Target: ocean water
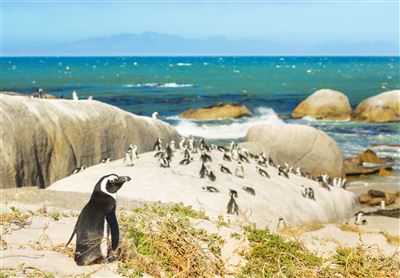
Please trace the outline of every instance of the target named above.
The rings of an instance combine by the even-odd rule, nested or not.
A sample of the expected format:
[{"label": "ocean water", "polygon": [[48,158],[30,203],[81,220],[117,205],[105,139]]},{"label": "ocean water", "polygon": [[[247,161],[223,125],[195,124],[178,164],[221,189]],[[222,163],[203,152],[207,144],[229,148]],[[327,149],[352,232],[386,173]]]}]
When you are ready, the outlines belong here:
[{"label": "ocean water", "polygon": [[[1,90],[31,93],[40,88],[51,94],[71,98],[72,90],[76,90],[80,98],[92,96],[96,99],[119,107],[136,114],[150,116],[152,112],[158,111],[162,119],[174,125],[181,134],[199,136],[222,143],[232,140],[241,141],[251,126],[271,122],[282,121],[276,114],[289,114],[299,102],[318,89],[327,88],[338,90],[347,95],[353,108],[364,99],[382,92],[400,88],[400,57],[395,57],[1,57]],[[326,132],[338,142],[345,157],[354,156],[372,145],[393,144],[400,144],[400,123],[375,124],[361,123],[349,121],[317,121],[309,119],[283,121],[311,125]],[[179,119],[178,114],[187,109],[215,104],[223,102],[237,102],[246,105],[254,114],[253,118],[235,120],[199,122]],[[400,151],[399,147],[377,146],[372,148],[380,155],[394,157],[396,162],[395,172],[400,174]],[[378,183],[399,183],[398,177],[373,179]]]}]

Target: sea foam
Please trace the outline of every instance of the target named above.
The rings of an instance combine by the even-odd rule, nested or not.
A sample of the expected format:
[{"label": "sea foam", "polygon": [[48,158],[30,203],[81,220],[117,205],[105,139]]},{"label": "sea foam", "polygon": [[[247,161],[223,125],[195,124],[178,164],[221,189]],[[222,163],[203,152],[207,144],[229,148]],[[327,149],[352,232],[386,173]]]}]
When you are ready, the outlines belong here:
[{"label": "sea foam", "polygon": [[[282,122],[272,108],[260,107],[254,110],[254,116],[250,118],[236,119],[232,120],[210,121],[193,121],[185,119],[179,119],[179,123],[175,126],[178,132],[184,136],[189,136],[191,135],[201,137],[208,139],[236,139],[245,137],[249,128],[256,125],[265,124],[276,122]],[[168,118],[174,120],[178,119],[176,115]]]}]

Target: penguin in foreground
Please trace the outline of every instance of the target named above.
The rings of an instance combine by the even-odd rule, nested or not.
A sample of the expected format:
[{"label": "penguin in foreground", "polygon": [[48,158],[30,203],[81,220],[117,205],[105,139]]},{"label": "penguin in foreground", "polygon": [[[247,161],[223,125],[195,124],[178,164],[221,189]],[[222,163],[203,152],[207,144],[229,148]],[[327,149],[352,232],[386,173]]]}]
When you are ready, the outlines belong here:
[{"label": "penguin in foreground", "polygon": [[111,247],[112,251],[116,250],[119,244],[119,228],[115,212],[116,210],[116,193],[122,186],[126,182],[132,180],[127,176],[119,176],[115,174],[111,174],[102,177],[96,184],[90,199],[80,213],[72,234],[66,246],[70,243],[76,233],[76,247],[74,259],[78,266],[89,265],[100,261],[108,256],[110,251],[102,252],[102,244],[108,241],[103,239],[105,228],[105,219],[111,231]]}]

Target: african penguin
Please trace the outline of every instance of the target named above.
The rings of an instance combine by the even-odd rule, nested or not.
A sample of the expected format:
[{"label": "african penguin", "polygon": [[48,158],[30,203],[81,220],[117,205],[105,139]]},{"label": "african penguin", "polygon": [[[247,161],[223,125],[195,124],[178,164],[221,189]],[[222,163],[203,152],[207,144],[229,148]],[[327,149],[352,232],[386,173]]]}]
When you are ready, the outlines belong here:
[{"label": "african penguin", "polygon": [[244,178],[244,169],[242,163],[239,161],[235,171],[235,176],[239,177],[240,178]]},{"label": "african penguin", "polygon": [[153,112],[152,115],[152,119],[157,120],[158,120],[159,113],[157,112]]},{"label": "african penguin", "polygon": [[282,228],[286,228],[287,226],[285,220],[281,217],[279,217],[277,225],[277,230],[280,230]]},{"label": "african penguin", "polygon": [[78,266],[87,265],[97,262],[105,257],[101,250],[101,246],[104,234],[105,220],[106,220],[111,231],[111,248],[113,251],[117,249],[119,242],[119,229],[117,219],[115,214],[116,208],[116,194],[125,182],[131,181],[130,177],[124,176],[119,176],[115,174],[111,174],[102,177],[95,186],[89,201],[82,210],[79,216],[71,236],[66,246],[70,243],[76,233],[76,247],[74,259]]},{"label": "african penguin", "polygon": [[218,193],[219,191],[218,189],[212,186],[203,186],[202,189],[203,191],[208,192],[214,193]]},{"label": "african penguin", "polygon": [[220,171],[223,173],[228,174],[232,174],[230,170],[226,167],[221,164],[219,164],[220,166]]},{"label": "african penguin", "polygon": [[162,148],[162,139],[160,138],[158,138],[156,142],[155,142],[153,146],[153,150],[158,151],[160,151]]},{"label": "african penguin", "polygon": [[230,189],[229,195],[230,197],[230,199],[227,206],[227,213],[230,214],[234,214],[238,215],[238,206],[235,200],[238,196],[238,195],[237,191]]},{"label": "african penguin", "polygon": [[72,97],[74,101],[78,101],[79,100],[78,97],[77,92],[74,90],[72,93]]},{"label": "african penguin", "polygon": [[263,169],[258,166],[256,166],[256,169],[261,176],[265,177],[270,178],[270,177],[266,170]]},{"label": "african penguin", "polygon": [[244,190],[248,193],[254,196],[255,196],[255,190],[254,189],[250,187],[244,186],[242,189]]}]

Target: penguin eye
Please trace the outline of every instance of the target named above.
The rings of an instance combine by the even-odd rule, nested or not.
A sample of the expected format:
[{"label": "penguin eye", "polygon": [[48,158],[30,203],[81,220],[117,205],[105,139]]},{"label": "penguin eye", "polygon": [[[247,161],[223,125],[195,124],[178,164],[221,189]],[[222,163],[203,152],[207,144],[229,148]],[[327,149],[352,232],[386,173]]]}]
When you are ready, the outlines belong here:
[{"label": "penguin eye", "polygon": [[111,177],[109,180],[109,181],[111,184],[115,183],[115,182],[117,178],[115,177]]}]

